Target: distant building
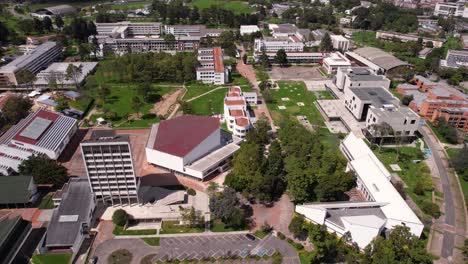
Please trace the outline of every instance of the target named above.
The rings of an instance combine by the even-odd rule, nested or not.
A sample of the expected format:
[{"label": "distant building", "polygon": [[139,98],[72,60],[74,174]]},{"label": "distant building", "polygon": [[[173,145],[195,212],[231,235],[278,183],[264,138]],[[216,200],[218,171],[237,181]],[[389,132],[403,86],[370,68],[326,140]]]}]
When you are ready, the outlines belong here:
[{"label": "distant building", "polygon": [[131,151],[130,140],[128,135],[118,135],[112,130],[93,130],[89,140],[82,141],[80,145],[88,178],[92,191],[96,198],[104,203],[117,204],[130,204],[138,202],[138,183],[136,178],[132,152]]},{"label": "distant building", "polygon": [[84,179],[71,178],[68,184],[68,189],[62,195],[59,205],[53,211],[52,218],[48,226],[44,242],[42,249],[49,251],[58,251],[72,254],[72,260],[76,256],[85,238],[89,237],[89,231],[92,226],[93,213],[96,207],[95,201],[88,182]]},{"label": "distant building", "polygon": [[224,100],[224,118],[227,125],[228,130],[232,132],[236,137],[244,138],[252,126],[251,121],[252,118],[247,107],[248,104],[256,104],[258,99],[256,92],[243,92],[239,86],[234,86],[229,88],[229,89]]},{"label": "distant building", "polygon": [[32,113],[12,127],[0,137],[0,173],[7,175],[18,170],[18,166],[32,155],[41,153],[46,155],[52,159],[58,159],[61,154],[74,135],[78,128],[78,122],[76,119],[54,112],[42,109],[40,109]]},{"label": "distant building", "polygon": [[[327,55],[326,53],[318,52],[286,52],[287,58],[289,64],[307,64],[318,63]],[[275,52],[268,52],[264,53],[268,56],[268,60],[272,63],[276,63],[276,57],[277,53]],[[263,53],[261,52],[255,52],[254,54],[254,58],[256,62],[260,62],[260,59]]]},{"label": "distant building", "polygon": [[335,74],[340,67],[347,67],[351,66],[351,61],[344,56],[344,55],[339,52],[333,52],[335,53],[331,53],[323,59],[322,64],[322,65],[325,69],[328,75],[329,74]]},{"label": "distant building", "polygon": [[241,25],[240,28],[240,33],[242,36],[248,34],[257,33],[255,32],[260,32],[260,30],[258,26],[256,25]]},{"label": "distant building", "polygon": [[330,35],[331,41],[332,39],[333,48],[336,50],[347,51],[350,47],[350,41],[346,38],[340,35]]},{"label": "distant building", "polygon": [[226,132],[222,132],[220,128],[220,123],[219,118],[187,115],[182,116],[163,121],[152,126],[146,149],[147,162],[166,169],[175,174],[191,177],[202,180],[209,176],[226,170],[229,166],[229,162],[232,158],[235,152],[240,148],[230,135]]},{"label": "distant building", "polygon": [[64,16],[73,14],[77,12],[76,8],[72,6],[68,5],[60,5],[56,6],[53,6],[40,9],[33,13],[31,13],[31,16],[43,19],[43,18],[47,17],[52,18],[50,17],[60,16]]},{"label": "distant building", "polygon": [[467,132],[468,132],[468,107],[455,108],[449,107],[441,107],[435,110],[434,111],[433,116],[431,120],[431,122],[437,123],[437,118],[442,118],[449,124],[453,127],[462,131]]},{"label": "distant building", "polygon": [[23,259],[19,259],[19,252],[22,247],[26,242],[31,232],[32,228],[31,222],[24,220],[19,216],[12,217],[0,215],[0,264],[9,264],[22,263]]},{"label": "distant building", "polygon": [[468,51],[456,50],[449,50],[445,59],[440,61],[440,64],[442,67],[453,68],[468,67]]},{"label": "distant building", "polygon": [[9,176],[11,177],[0,176],[0,206],[5,207],[26,207],[30,204],[35,202],[38,197],[37,187],[32,176]]},{"label": "distant building", "polygon": [[381,31],[377,31],[376,34],[376,38],[385,40],[392,41],[395,39],[402,42],[408,42],[410,41],[417,42],[422,39],[422,44],[424,47],[427,43],[432,42],[433,46],[433,47],[438,48],[442,47],[446,40],[445,39],[433,38],[422,37],[417,35],[409,34],[404,34],[395,32]]},{"label": "distant building", "polygon": [[464,17],[464,18],[468,17],[468,9],[464,6],[468,3],[465,1],[459,1],[455,2],[438,2],[435,7],[433,15],[438,16],[451,16]]},{"label": "distant building", "polygon": [[367,67],[341,67],[337,69],[335,80],[335,85],[342,91],[349,88],[370,87],[382,87],[386,89],[389,89],[391,81],[383,75],[377,75]]},{"label": "distant building", "polygon": [[287,52],[302,52],[304,49],[304,43],[298,39],[293,37],[266,37],[262,39],[255,39],[254,46],[254,51],[260,53],[264,51],[267,52],[276,52],[281,49]]},{"label": "distant building", "polygon": [[54,42],[46,42],[42,44],[29,53],[22,55],[6,65],[0,68],[0,86],[18,86],[20,81],[18,81],[18,73],[22,70],[27,70],[34,74],[38,73],[42,69],[46,67],[58,58],[61,52],[61,48]]},{"label": "distant building", "polygon": [[390,181],[391,175],[382,163],[378,159],[364,141],[351,132],[342,142],[340,145],[341,150],[348,160],[347,170],[353,171],[356,175],[356,181],[357,189],[365,197],[365,201],[355,202],[351,201],[320,203],[301,204],[296,205],[295,211],[314,223],[321,225],[325,225],[328,231],[336,234],[340,237],[349,231],[353,242],[362,249],[369,245],[374,238],[387,233],[397,226],[402,225],[408,227],[411,233],[416,236],[420,237],[424,228],[423,224],[394,187]]},{"label": "distant building", "polygon": [[36,77],[37,78],[33,85],[38,86],[48,86],[51,78],[55,78],[58,88],[67,87],[75,87],[75,79],[67,77],[67,67],[71,64],[81,69],[81,73],[77,77],[77,84],[80,85],[83,83],[86,77],[93,72],[94,72],[98,64],[97,62],[74,62],[72,63],[53,63],[46,69],[39,72]]},{"label": "distant building", "polygon": [[468,34],[465,34],[461,36],[463,44],[463,49],[466,50],[468,50]]},{"label": "distant building", "polygon": [[345,53],[346,57],[354,61],[361,66],[366,66],[370,68],[378,74],[384,74],[391,73],[397,70],[403,68],[408,68],[409,64],[384,51],[377,48],[371,47],[363,47],[365,48],[360,48],[353,51],[349,51]]},{"label": "distant building", "polygon": [[230,72],[228,68],[224,65],[223,60],[223,50],[219,47],[212,48],[207,48],[199,49],[197,58],[201,66],[196,69],[197,80],[201,81],[204,83],[211,83],[217,85],[221,85],[229,82],[229,76]]}]

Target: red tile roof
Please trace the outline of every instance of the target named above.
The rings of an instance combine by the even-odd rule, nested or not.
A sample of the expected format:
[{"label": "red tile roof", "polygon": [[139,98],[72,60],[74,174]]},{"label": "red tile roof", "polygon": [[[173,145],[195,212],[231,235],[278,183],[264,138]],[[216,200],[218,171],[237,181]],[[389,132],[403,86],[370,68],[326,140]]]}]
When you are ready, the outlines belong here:
[{"label": "red tile roof", "polygon": [[229,92],[233,92],[240,93],[241,92],[241,88],[240,87],[232,86],[229,88]]},{"label": "red tile roof", "polygon": [[228,92],[228,95],[226,96],[231,97],[236,97],[240,96],[240,94],[236,92]]},{"label": "red tile roof", "polygon": [[[59,118],[60,114],[45,110],[41,109],[35,113],[35,115],[27,124],[23,126],[23,128],[18,131],[12,139],[21,142],[34,145],[38,142],[40,138],[36,140],[30,138],[24,137],[20,135],[22,131],[26,129],[35,119],[39,117],[45,119],[50,120],[53,122]],[[49,128],[53,125],[51,125],[47,127]]]},{"label": "red tile roof", "polygon": [[228,105],[244,105],[246,104],[245,100],[241,100],[243,99],[239,100],[225,100],[225,104]]},{"label": "red tile roof", "polygon": [[235,121],[238,126],[240,126],[245,127],[249,125],[249,121],[248,119],[244,117],[239,117],[241,118],[236,118]]},{"label": "red tile roof", "polygon": [[215,72],[224,72],[224,67],[223,60],[222,51],[220,47],[214,47],[213,49],[214,67]]},{"label": "red tile roof", "polygon": [[180,157],[184,157],[214,132],[220,128],[219,118],[188,115],[186,115],[163,121],[160,123],[154,144],[153,149]]},{"label": "red tile roof", "polygon": [[243,110],[229,110],[230,115],[236,117],[243,117],[244,115],[244,114]]}]

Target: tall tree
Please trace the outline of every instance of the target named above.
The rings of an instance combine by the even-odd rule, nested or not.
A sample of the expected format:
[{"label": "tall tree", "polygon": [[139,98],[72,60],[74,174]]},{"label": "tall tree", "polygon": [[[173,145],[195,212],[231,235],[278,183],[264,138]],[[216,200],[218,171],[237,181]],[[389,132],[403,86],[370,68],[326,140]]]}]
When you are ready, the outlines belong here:
[{"label": "tall tree", "polygon": [[279,49],[276,54],[275,59],[276,63],[277,63],[282,67],[287,65],[288,63],[287,55],[284,49]]},{"label": "tall tree", "polygon": [[36,80],[36,76],[30,71],[26,69],[21,69],[16,75],[17,80],[20,85],[25,85],[26,87],[33,88],[33,84]]},{"label": "tall tree", "polygon": [[78,66],[75,65],[71,63],[67,66],[65,77],[68,80],[73,80],[74,83],[76,88],[78,89],[80,85],[80,79],[82,75],[82,64],[81,64]]},{"label": "tall tree", "polygon": [[331,38],[329,34],[328,33],[324,33],[326,34],[324,35],[319,46],[320,51],[329,51],[333,50],[333,46]]},{"label": "tall tree", "polygon": [[61,16],[55,16],[55,25],[56,25],[58,29],[62,29],[64,25],[64,22]]},{"label": "tall tree", "polygon": [[53,92],[55,92],[57,90],[58,86],[58,77],[57,79],[58,73],[54,71],[52,71],[48,74],[50,75],[47,75],[46,80],[48,84],[49,89]]},{"label": "tall tree", "polygon": [[133,110],[134,110],[137,115],[138,119],[140,116],[140,110],[143,105],[142,100],[141,102],[140,97],[136,96],[132,98],[132,101],[131,106]]},{"label": "tall tree", "polygon": [[46,31],[51,32],[53,28],[52,20],[49,17],[45,17],[42,21],[42,26]]},{"label": "tall tree", "polygon": [[51,159],[44,154],[40,154],[36,155],[31,156],[20,164],[18,170],[20,175],[33,176],[36,183],[39,184],[48,184],[53,185],[59,187],[68,181],[68,173],[67,169],[56,161]]},{"label": "tall tree", "polygon": [[2,114],[8,124],[14,125],[15,124],[28,115],[33,103],[29,98],[21,96],[11,96],[5,102],[2,110]]},{"label": "tall tree", "polygon": [[172,34],[165,34],[163,37],[166,44],[167,46],[168,44],[169,49],[172,50],[175,48],[176,40],[175,36]]}]

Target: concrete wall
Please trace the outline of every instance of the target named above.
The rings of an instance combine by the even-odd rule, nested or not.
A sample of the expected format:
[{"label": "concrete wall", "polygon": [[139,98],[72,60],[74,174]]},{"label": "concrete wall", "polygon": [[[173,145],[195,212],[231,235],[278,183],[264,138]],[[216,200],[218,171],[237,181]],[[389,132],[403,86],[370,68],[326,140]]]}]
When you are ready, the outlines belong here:
[{"label": "concrete wall", "polygon": [[148,148],[145,148],[146,152],[147,160],[150,163],[163,167],[173,170],[181,172],[183,171],[184,163],[183,158],[168,154],[163,152]]}]

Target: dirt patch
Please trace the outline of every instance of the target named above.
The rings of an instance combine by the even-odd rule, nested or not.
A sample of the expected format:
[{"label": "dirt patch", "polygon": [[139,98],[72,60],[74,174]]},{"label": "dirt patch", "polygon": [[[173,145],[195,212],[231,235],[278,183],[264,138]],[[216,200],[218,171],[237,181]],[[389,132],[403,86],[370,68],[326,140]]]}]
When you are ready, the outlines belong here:
[{"label": "dirt patch", "polygon": [[163,116],[170,115],[169,110],[173,109],[172,106],[176,104],[178,99],[182,97],[183,93],[183,89],[177,89],[176,91],[165,95],[162,98],[162,100],[154,104],[152,111],[153,113],[157,115]]}]

